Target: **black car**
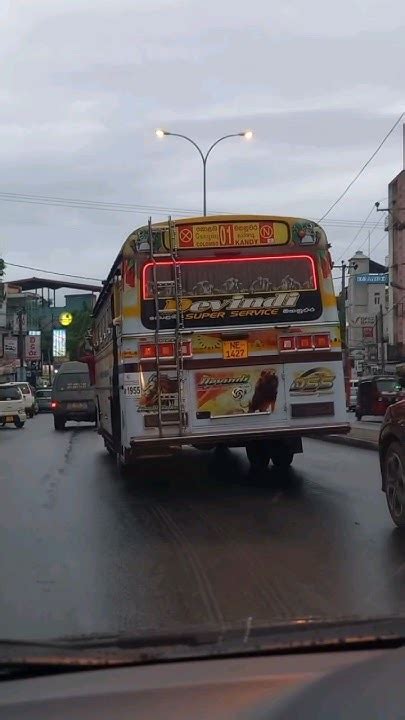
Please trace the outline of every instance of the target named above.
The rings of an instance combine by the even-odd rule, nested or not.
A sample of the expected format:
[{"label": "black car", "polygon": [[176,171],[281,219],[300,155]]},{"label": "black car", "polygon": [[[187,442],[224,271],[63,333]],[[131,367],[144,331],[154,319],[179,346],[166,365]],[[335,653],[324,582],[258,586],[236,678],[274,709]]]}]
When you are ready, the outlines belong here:
[{"label": "black car", "polygon": [[385,492],[389,511],[394,522],[399,528],[405,528],[405,400],[402,400],[388,407],[381,428],[379,438],[379,450],[382,479],[382,490]]}]

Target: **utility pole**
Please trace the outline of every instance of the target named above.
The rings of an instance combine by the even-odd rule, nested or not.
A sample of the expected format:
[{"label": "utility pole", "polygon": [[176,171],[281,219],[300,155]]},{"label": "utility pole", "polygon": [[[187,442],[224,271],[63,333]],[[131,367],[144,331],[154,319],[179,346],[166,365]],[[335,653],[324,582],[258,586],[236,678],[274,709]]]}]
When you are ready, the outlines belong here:
[{"label": "utility pole", "polygon": [[385,357],[384,334],[384,320],[383,307],[381,303],[379,310],[379,342],[380,346],[381,366],[381,370],[383,374],[385,371]]},{"label": "utility pole", "polygon": [[17,312],[18,320],[18,357],[20,361],[20,370],[19,374],[21,379],[24,379],[24,372],[23,367],[24,369],[25,353],[24,341],[23,326],[23,317],[24,311],[21,307]]},{"label": "utility pole", "polygon": [[343,367],[346,395],[348,398],[350,377],[349,362],[347,338],[346,309],[346,272],[347,266],[342,259],[341,266],[341,292],[340,315],[340,325],[341,333],[342,353]]}]

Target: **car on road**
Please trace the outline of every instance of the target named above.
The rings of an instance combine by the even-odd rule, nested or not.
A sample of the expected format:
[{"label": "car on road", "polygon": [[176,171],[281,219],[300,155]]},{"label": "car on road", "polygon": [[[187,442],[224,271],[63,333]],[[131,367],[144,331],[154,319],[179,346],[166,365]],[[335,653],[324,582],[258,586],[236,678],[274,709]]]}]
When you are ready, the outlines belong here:
[{"label": "car on road", "polygon": [[31,418],[34,417],[35,411],[35,398],[34,393],[29,383],[20,381],[18,382],[14,382],[8,383],[13,386],[19,387],[22,393],[24,401],[25,409],[27,417]]},{"label": "car on road", "polygon": [[38,407],[38,412],[51,412],[52,408],[51,406],[52,390],[51,388],[43,388],[36,391],[36,400]]},{"label": "car on road", "polygon": [[91,387],[88,366],[84,363],[72,361],[62,364],[55,378],[52,389],[51,402],[51,409],[53,413],[55,430],[59,431],[64,430],[66,421],[85,421],[96,422],[96,411],[94,389]]},{"label": "car on road", "polygon": [[4,426],[8,423],[13,423],[19,430],[23,427],[26,420],[26,413],[25,404],[22,392],[20,388],[14,384],[2,384],[0,387],[0,426]]},{"label": "car on road", "polygon": [[382,478],[382,489],[385,493],[389,511],[394,522],[399,527],[405,529],[405,400],[402,400],[388,407],[381,428],[379,436],[379,453]]}]

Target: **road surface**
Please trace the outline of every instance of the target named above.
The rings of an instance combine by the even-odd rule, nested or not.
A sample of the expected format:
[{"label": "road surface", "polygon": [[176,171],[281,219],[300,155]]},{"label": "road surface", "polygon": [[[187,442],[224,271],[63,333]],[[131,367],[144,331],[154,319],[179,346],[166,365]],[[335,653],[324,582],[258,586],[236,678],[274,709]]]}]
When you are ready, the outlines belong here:
[{"label": "road surface", "polygon": [[132,479],[121,479],[93,427],[72,425],[63,434],[53,431],[51,415],[43,414],[26,423],[24,430],[0,429],[0,581],[0,638],[44,638],[95,633],[146,632],[151,629],[174,632],[202,625],[242,624],[250,617],[254,624],[267,624],[310,616],[326,618],[351,615],[382,615],[405,612],[405,539],[392,525],[380,487],[377,453],[308,439],[304,455],[296,457],[293,472],[282,477],[272,469],[262,478],[251,476],[244,452],[236,450],[222,458],[188,449],[174,459],[145,464]]}]

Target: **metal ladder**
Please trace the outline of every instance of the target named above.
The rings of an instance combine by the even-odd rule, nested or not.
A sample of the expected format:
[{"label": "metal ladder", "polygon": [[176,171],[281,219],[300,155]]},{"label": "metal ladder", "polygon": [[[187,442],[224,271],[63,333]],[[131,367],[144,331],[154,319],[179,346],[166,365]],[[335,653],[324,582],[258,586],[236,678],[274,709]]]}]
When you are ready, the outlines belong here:
[{"label": "metal ladder", "polygon": [[[186,416],[183,406],[184,359],[183,344],[184,317],[182,303],[183,294],[181,268],[178,262],[178,253],[175,240],[175,227],[170,217],[168,223],[169,249],[168,253],[159,253],[159,258],[170,258],[172,265],[173,278],[169,280],[159,280],[159,263],[156,259],[154,248],[152,222],[150,217],[148,224],[148,233],[150,253],[150,258],[153,264],[153,287],[155,306],[155,328],[154,337],[156,349],[156,371],[158,398],[158,421],[159,435],[163,437],[163,427],[176,426],[181,436],[186,426]],[[161,320],[162,316],[159,306],[159,298],[168,296],[160,292],[168,287],[174,288],[175,310],[175,316],[174,343],[175,347],[173,360],[161,358],[159,351],[159,343],[166,340],[166,336],[162,337],[161,332]],[[178,403],[177,408],[177,419],[165,419],[165,415],[170,413],[170,410],[166,411],[162,408],[161,387],[162,371],[176,371],[176,379]]]}]

